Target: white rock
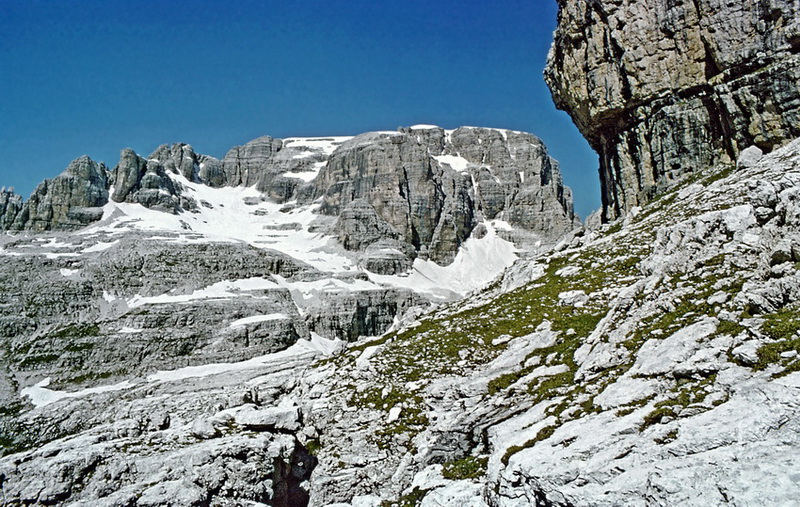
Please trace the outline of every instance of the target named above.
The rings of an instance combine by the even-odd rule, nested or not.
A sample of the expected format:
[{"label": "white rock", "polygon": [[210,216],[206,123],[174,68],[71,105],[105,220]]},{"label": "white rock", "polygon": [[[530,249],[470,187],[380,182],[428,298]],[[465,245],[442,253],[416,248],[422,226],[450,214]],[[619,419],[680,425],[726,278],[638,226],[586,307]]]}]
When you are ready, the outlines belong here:
[{"label": "white rock", "polygon": [[283,407],[279,406],[256,410],[241,411],[235,415],[235,420],[237,424],[243,427],[256,430],[263,430],[274,429],[292,431],[297,431],[300,427],[300,417],[299,410],[296,406],[288,407]]},{"label": "white rock", "polygon": [[633,378],[627,375],[616,382],[611,384],[595,398],[594,403],[605,409],[614,408],[632,403],[639,400],[645,399],[657,393],[659,384],[658,380],[641,378]]},{"label": "white rock", "polygon": [[462,480],[453,482],[443,487],[437,488],[427,493],[420,503],[420,507],[433,507],[448,506],[471,507],[489,507],[482,497],[482,485],[471,482]]},{"label": "white rock", "polygon": [[561,292],[558,296],[559,304],[565,306],[571,306],[580,307],[584,306],[589,299],[584,290],[573,290],[569,291]]},{"label": "white rock", "polygon": [[216,437],[219,435],[219,431],[215,428],[209,420],[205,418],[197,418],[192,424],[191,432],[195,437],[203,439],[208,439]]},{"label": "white rock", "polygon": [[750,146],[742,151],[739,155],[737,162],[737,168],[744,169],[752,167],[758,163],[762,159],[763,155],[763,151],[756,146]]},{"label": "white rock", "polygon": [[630,375],[658,375],[673,372],[678,365],[691,359],[700,348],[699,341],[716,331],[716,323],[714,319],[705,319],[682,329],[664,339],[652,339],[645,342],[639,350],[635,364],[630,371]]},{"label": "white rock", "polygon": [[402,408],[398,406],[393,406],[389,411],[388,417],[387,417],[386,421],[387,423],[391,423],[399,419],[399,417],[402,411]]}]

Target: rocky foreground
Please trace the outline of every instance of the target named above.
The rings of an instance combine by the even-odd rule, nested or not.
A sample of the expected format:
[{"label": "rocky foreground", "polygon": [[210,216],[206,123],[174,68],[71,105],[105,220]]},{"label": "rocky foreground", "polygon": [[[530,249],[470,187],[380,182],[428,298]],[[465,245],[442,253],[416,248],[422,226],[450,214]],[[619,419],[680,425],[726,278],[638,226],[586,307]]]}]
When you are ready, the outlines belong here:
[{"label": "rocky foreground", "polygon": [[[291,460],[309,453],[295,434],[301,427],[300,410],[292,401],[265,417],[259,410],[245,416],[246,424],[234,416],[210,422],[200,414],[249,403],[251,408],[284,402],[284,379],[272,378],[274,398],[257,382],[240,393],[243,384],[274,371],[298,381],[311,361],[363,336],[381,336],[407,314],[417,314],[435,304],[456,300],[489,282],[520,257],[546,248],[576,225],[569,189],[563,186],[558,166],[535,136],[518,132],[467,127],[454,130],[419,125],[394,132],[375,132],[349,138],[258,139],[232,150],[222,161],[196,154],[188,145],[162,146],[146,158],[126,149],[112,171],[84,156],[74,161],[59,177],[41,183],[26,202],[9,190],[0,191],[0,227],[9,231],[0,238],[0,401],[0,451],[12,455],[74,437],[103,434],[106,427],[130,426],[124,433],[137,439],[151,430],[171,431],[191,423],[190,434],[176,433],[176,450],[196,438],[208,439],[236,482],[219,493],[185,490],[178,468],[173,490],[144,470],[163,473],[164,455],[136,464],[114,446],[122,482],[91,493],[81,485],[109,462],[106,457],[77,471],[69,463],[59,477],[70,482],[66,489],[31,486],[19,497],[11,475],[2,473],[0,481],[5,503],[61,503],[84,498],[87,503],[147,503],[147,483],[160,488],[151,501],[191,504],[223,496],[279,504],[304,496],[298,485],[314,468],[308,462],[298,477]],[[261,451],[240,453],[255,444],[237,434],[231,441],[216,440],[222,420],[232,428],[241,424],[260,439],[272,431]],[[251,477],[238,468],[254,461],[263,463]],[[150,396],[163,380],[171,385],[169,394]],[[119,394],[134,404],[125,408],[116,405]],[[74,447],[84,461],[87,440]],[[218,469],[211,467],[208,480],[217,481]],[[112,405],[95,404],[98,394]],[[178,451],[176,467],[185,457]]]},{"label": "rocky foreground", "polygon": [[797,469],[800,323],[795,309],[800,282],[800,139],[766,156],[748,150],[738,166],[722,166],[663,195],[615,224],[573,234],[531,263],[519,262],[490,288],[427,315],[409,315],[390,334],[344,347],[319,340],[253,361],[160,372],[99,389],[66,393],[41,386],[23,392],[39,405],[18,418],[23,427],[39,427],[41,444],[0,460],[4,503],[99,505],[224,504],[325,505],[341,502],[353,505],[501,505],[788,504],[800,493]]}]

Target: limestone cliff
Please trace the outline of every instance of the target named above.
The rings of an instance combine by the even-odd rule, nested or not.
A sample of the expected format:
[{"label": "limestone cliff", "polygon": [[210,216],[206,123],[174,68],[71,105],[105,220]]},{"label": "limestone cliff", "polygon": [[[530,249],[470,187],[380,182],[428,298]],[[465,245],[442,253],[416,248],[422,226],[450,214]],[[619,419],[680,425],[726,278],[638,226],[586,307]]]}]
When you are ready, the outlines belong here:
[{"label": "limestone cliff", "polygon": [[621,0],[617,1],[559,0],[559,20],[545,75],[558,107],[568,112],[599,156],[605,220],[613,219],[694,173],[720,162],[732,162],[744,148],[754,144],[767,152],[800,134],[800,3],[793,0]]},{"label": "limestone cliff", "polygon": [[510,223],[516,230],[515,242],[525,243],[525,233],[543,242],[552,242],[576,226],[570,189],[563,184],[557,162],[549,156],[541,140],[530,134],[494,129],[464,127],[451,131],[429,125],[390,132],[362,134],[344,143],[333,153],[315,181],[308,199],[323,198],[322,213],[339,216],[336,231],[345,248],[359,249],[379,240],[400,240],[412,253],[445,265],[452,261],[460,245],[469,237],[480,220],[500,219]]},{"label": "limestone cliff", "polygon": [[38,185],[27,202],[23,203],[21,198],[8,191],[0,192],[0,225],[1,229],[44,231],[54,229],[71,230],[79,228],[99,219],[102,215],[101,207],[108,201],[108,179],[105,165],[94,162],[86,155],[73,161],[62,174],[55,178],[46,180]]}]

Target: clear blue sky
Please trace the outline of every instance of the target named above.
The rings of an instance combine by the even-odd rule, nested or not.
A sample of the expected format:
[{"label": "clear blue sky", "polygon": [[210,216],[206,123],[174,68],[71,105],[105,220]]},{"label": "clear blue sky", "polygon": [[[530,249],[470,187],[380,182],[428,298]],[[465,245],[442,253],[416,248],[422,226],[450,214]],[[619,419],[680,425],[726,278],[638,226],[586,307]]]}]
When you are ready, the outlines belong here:
[{"label": "clear blue sky", "polygon": [[26,198],[41,179],[58,175],[71,160],[85,153],[114,167],[122,148],[129,147],[146,156],[161,143],[188,142],[199,152],[220,157],[231,147],[264,134],[276,137],[354,134],[422,123],[451,128],[463,125],[501,127],[532,132],[542,138],[562,165],[567,184],[575,190],[576,208],[583,217],[600,205],[596,157],[565,114],[555,110],[541,75],[556,20],[556,0],[298,0],[292,1],[0,0],[0,185],[13,186]]}]

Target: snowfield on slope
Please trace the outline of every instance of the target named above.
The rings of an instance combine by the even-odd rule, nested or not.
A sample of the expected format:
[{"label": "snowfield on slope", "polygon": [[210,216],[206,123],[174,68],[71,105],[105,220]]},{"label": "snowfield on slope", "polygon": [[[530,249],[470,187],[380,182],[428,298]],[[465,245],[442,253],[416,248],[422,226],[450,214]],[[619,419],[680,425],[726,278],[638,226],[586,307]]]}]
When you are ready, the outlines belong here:
[{"label": "snowfield on slope", "polygon": [[[138,204],[109,202],[104,208],[104,216],[100,222],[81,231],[82,237],[103,233],[110,236],[121,235],[130,230],[147,231],[156,235],[156,240],[177,243],[244,242],[258,248],[266,248],[284,253],[321,271],[334,274],[355,273],[359,271],[357,255],[343,249],[332,236],[313,231],[313,226],[319,217],[316,204],[298,206],[296,202],[281,204],[267,198],[253,187],[232,187],[212,188],[202,184],[190,182],[181,175],[170,174],[171,178],[184,187],[186,195],[193,198],[200,204],[197,210],[172,214],[146,208]],[[437,300],[453,300],[490,283],[517,259],[517,249],[511,242],[499,236],[497,230],[509,231],[511,227],[505,222],[497,220],[482,223],[488,232],[480,239],[470,237],[460,248],[451,265],[443,266],[429,260],[416,259],[410,272],[397,275],[382,275],[367,273],[371,281],[379,285],[410,289]],[[210,297],[227,297],[230,293],[212,292],[189,295],[158,297],[172,302]],[[84,248],[84,252],[98,252],[113,247],[116,240]],[[130,300],[132,306],[162,301],[154,298]],[[71,252],[46,254],[52,256],[78,256]],[[73,246],[54,243],[47,246]]]}]

